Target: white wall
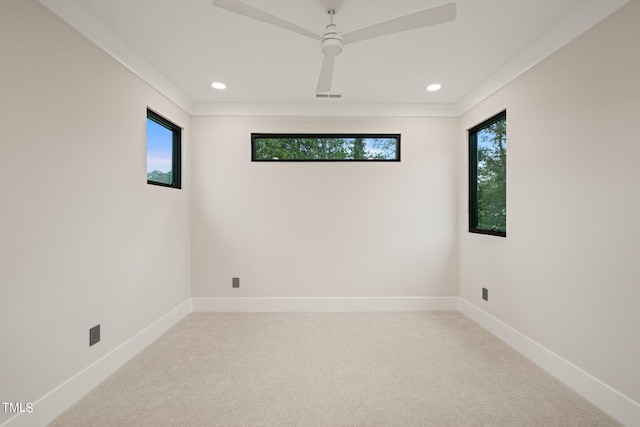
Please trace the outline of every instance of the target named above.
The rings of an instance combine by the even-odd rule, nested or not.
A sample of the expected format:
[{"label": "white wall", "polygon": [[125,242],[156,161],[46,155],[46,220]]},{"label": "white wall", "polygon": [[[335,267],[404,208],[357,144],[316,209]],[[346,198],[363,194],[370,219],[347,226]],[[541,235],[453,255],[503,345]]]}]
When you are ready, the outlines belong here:
[{"label": "white wall", "polygon": [[[466,129],[506,108],[508,141],[507,192],[507,239],[467,233],[466,184],[460,195],[460,296],[633,400],[640,402],[640,254],[640,229],[637,224],[640,207],[640,140],[637,135],[640,115],[640,49],[640,2],[635,1],[567,46],[461,117],[461,128]],[[481,301],[482,286],[489,288],[489,302]],[[460,146],[466,146],[466,136],[460,134]],[[466,183],[466,171],[460,178]]]},{"label": "white wall", "polygon": [[[454,143],[458,119],[442,118],[314,118],[291,117],[192,117],[193,148],[192,155],[192,291],[193,297],[338,297],[457,296],[457,162],[459,154]],[[400,133],[402,161],[398,163],[322,162],[251,162],[250,132],[301,132]],[[231,289],[231,277],[241,277],[240,289]]]},{"label": "white wall", "polygon": [[[0,401],[33,403],[189,298],[190,269],[188,176],[181,191],[146,185],[145,131],[147,105],[187,128],[190,117],[35,1],[3,0],[0,4],[0,127],[1,191],[0,226]],[[103,341],[90,348],[88,344],[89,328],[101,323]],[[189,131],[185,128],[184,151],[189,151]],[[0,424],[10,416],[0,409]]]},{"label": "white wall", "polygon": [[[193,117],[189,116],[34,1],[4,0],[0,5],[0,130],[0,179],[3,184],[0,224],[0,401],[33,402],[107,354],[191,296],[197,297],[334,297],[459,296],[640,403],[640,309],[640,273],[637,216],[640,182],[636,122],[640,114],[640,55],[636,45],[640,37],[640,3],[636,1],[459,118],[409,118]],[[506,107],[508,111],[508,238],[467,234],[465,130]],[[250,132],[374,132],[402,134],[402,163],[250,163]],[[185,128],[183,189],[179,191],[145,184],[145,110],[147,105]],[[88,328],[102,324],[102,343],[88,348]],[[491,291],[488,303],[480,299],[482,285]],[[241,277],[241,289],[230,288],[233,276]],[[0,411],[0,424],[9,417]]]}]

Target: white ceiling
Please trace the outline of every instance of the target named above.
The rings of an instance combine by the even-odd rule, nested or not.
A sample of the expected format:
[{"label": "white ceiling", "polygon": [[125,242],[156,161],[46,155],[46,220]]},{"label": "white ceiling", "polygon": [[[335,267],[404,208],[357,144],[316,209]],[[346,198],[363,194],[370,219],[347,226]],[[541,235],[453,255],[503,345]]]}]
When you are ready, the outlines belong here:
[{"label": "white ceiling", "polygon": [[[210,0],[39,0],[45,5],[191,114],[264,114],[457,115],[463,112],[625,4],[629,0],[457,0],[457,19],[453,22],[383,37],[348,45],[336,59],[332,92],[342,94],[342,99],[316,99],[315,90],[322,59],[319,41],[214,7]],[[345,32],[446,3],[451,0],[344,0],[334,19],[339,28]],[[242,0],[247,3],[320,34],[329,20],[318,0]],[[424,90],[429,83],[442,83],[442,90],[433,94]],[[227,89],[221,92],[210,87],[213,80],[227,83]]]}]

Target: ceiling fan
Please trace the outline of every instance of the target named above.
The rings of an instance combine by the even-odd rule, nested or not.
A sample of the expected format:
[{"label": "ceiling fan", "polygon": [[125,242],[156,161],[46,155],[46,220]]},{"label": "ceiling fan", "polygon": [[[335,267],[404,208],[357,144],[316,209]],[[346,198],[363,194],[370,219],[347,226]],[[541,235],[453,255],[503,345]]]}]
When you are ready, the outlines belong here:
[{"label": "ceiling fan", "polygon": [[248,4],[244,3],[240,0],[213,0],[214,6],[260,21],[283,28],[320,41],[322,52],[324,56],[316,90],[317,97],[339,97],[339,95],[328,94],[331,90],[335,57],[341,53],[344,45],[396,33],[453,21],[456,17],[456,4],[452,2],[386,21],[343,34],[338,29],[332,20],[342,3],[342,0],[320,0],[323,8],[329,16],[330,22],[322,33],[318,34]]}]

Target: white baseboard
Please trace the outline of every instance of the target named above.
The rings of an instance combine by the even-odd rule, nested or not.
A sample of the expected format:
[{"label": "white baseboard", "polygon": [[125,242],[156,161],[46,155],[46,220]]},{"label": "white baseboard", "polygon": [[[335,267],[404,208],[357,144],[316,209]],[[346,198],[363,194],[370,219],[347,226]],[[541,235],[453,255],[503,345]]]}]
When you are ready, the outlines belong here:
[{"label": "white baseboard", "polygon": [[50,392],[33,403],[33,412],[18,414],[5,422],[0,427],[38,427],[48,424],[93,388],[100,383],[193,310],[190,298],[158,319],[128,340]]},{"label": "white baseboard", "polygon": [[459,311],[475,321],[579,393],[594,404],[625,425],[631,426],[640,425],[640,404],[631,399],[469,302],[459,297],[330,297],[308,298],[301,297],[279,298],[241,298],[192,298],[182,303],[109,353],[35,402],[32,413],[18,415],[6,421],[1,427],[22,427],[46,425],[184,317],[191,312],[282,312],[397,311]]},{"label": "white baseboard", "polygon": [[193,312],[338,312],[363,311],[458,311],[458,297],[271,297],[253,298],[243,297],[213,298],[193,298]]},{"label": "white baseboard", "polygon": [[640,426],[640,404],[634,401],[578,367],[529,338],[466,300],[459,297],[459,310],[464,314],[504,341],[510,346],[528,358],[580,394],[595,405],[626,426]]}]

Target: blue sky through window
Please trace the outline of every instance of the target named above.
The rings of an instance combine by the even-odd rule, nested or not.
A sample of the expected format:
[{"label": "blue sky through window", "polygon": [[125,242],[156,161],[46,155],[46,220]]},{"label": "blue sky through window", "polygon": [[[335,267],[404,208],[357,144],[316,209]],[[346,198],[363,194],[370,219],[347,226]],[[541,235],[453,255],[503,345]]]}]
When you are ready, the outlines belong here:
[{"label": "blue sky through window", "polygon": [[150,119],[147,119],[146,139],[147,141],[147,172],[151,172],[155,170],[162,172],[169,172],[172,168],[172,161],[173,133],[172,131]]}]

